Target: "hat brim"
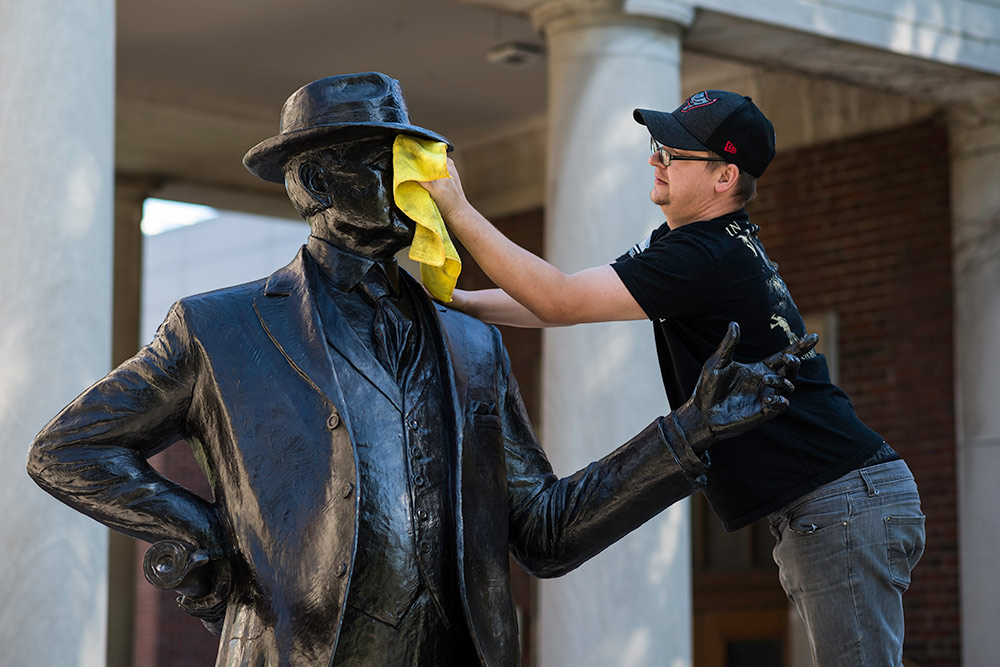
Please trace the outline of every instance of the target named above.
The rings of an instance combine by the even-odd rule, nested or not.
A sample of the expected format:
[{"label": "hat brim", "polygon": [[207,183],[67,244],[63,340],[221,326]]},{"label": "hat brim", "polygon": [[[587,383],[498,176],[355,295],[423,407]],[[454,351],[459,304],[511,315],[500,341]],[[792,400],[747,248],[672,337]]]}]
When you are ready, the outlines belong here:
[{"label": "hat brim", "polygon": [[672,113],[645,109],[634,109],[633,116],[636,122],[646,126],[654,139],[662,145],[682,150],[711,152],[711,149],[699,141],[687,130],[679,122]]},{"label": "hat brim", "polygon": [[243,158],[243,164],[251,172],[264,180],[280,184],[284,182],[284,165],[290,157],[312,146],[325,137],[332,137],[343,130],[351,128],[365,128],[391,130],[445,143],[448,151],[453,150],[453,145],[442,135],[420,127],[399,123],[373,122],[371,123],[348,123],[314,126],[304,130],[277,135],[261,142],[249,150]]}]

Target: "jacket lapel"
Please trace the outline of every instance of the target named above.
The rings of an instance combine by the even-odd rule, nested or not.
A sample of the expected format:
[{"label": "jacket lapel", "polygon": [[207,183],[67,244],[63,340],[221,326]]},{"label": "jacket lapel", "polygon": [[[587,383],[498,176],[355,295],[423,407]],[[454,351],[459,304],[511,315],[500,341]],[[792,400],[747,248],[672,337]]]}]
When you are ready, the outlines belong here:
[{"label": "jacket lapel", "polygon": [[319,311],[327,341],[367,380],[389,399],[398,410],[402,411],[402,393],[398,384],[346,320],[340,310],[330,298],[319,299]]},{"label": "jacket lapel", "polygon": [[464,326],[447,326],[441,315],[447,312],[446,308],[434,302],[433,306],[434,314],[437,318],[437,326],[445,342],[444,349],[446,358],[445,369],[445,377],[447,384],[451,389],[451,398],[455,406],[456,424],[458,436],[459,454],[461,454],[461,442],[465,424],[469,385],[469,361],[467,357],[467,347],[464,340]]},{"label": "jacket lapel", "polygon": [[430,309],[433,317],[437,319],[436,325],[444,344],[442,349],[445,357],[442,370],[445,389],[448,393],[445,398],[450,401],[455,408],[450,411],[454,417],[455,449],[456,463],[454,467],[455,483],[456,554],[457,556],[460,588],[464,598],[468,585],[465,579],[465,559],[464,514],[463,509],[465,476],[464,437],[467,415],[469,380],[469,362],[465,340],[465,328],[453,318],[449,318],[446,308],[433,302]]},{"label": "jacket lapel", "polygon": [[[397,408],[401,409],[400,391],[395,382],[367,349],[330,299],[316,300],[304,247],[292,262],[269,277],[262,293],[255,298],[254,307],[267,334],[293,367],[318,392],[330,399],[330,392],[337,393],[338,405],[344,405],[326,340],[360,372],[390,399]],[[317,308],[317,300],[321,305],[322,314]]]},{"label": "jacket lapel", "polygon": [[303,247],[292,262],[269,277],[262,292],[254,298],[254,308],[266,333],[296,371],[318,392],[330,400],[327,388],[334,386],[335,377],[327,346],[319,343],[324,340],[322,328],[308,282]]},{"label": "jacket lapel", "polygon": [[[444,357],[442,371],[442,376],[447,394],[444,399],[452,402],[457,438],[457,452],[461,461],[461,447],[465,424],[469,385],[469,361],[467,357],[467,345],[464,334],[465,328],[452,319],[448,320],[451,326],[445,324],[449,309],[438,303],[427,299],[426,311],[430,320],[427,334],[440,336],[444,343],[442,347]],[[419,308],[424,289],[408,272],[400,271],[400,283],[405,283]]]}]

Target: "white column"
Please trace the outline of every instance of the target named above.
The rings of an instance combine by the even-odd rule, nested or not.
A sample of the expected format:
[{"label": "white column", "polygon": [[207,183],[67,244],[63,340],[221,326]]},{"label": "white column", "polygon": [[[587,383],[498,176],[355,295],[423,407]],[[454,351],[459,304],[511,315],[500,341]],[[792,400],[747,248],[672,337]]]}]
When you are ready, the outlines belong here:
[{"label": "white column", "polygon": [[0,508],[0,587],[4,600],[0,607],[0,664],[104,667],[106,631],[107,530],[49,497],[30,480],[25,471],[26,450],[37,431],[80,391],[108,371],[111,349],[111,284],[115,5],[113,0],[0,2],[0,217],[0,278],[5,288],[0,304]]},{"label": "white column", "polygon": [[[622,15],[611,8],[620,2],[549,2],[532,15],[547,37],[549,62],[548,149],[546,208],[546,257],[567,273],[611,262],[662,222],[662,213],[649,201],[653,170],[647,165],[649,134],[631,115],[635,107],[673,110],[680,101],[680,26],[676,22]],[[541,583],[538,637],[540,667],[645,667],[679,667],[691,664],[690,531],[687,501],[675,506],[566,577]],[[543,342],[543,443],[559,475],[568,474],[623,443],[668,409],[657,366],[650,322],[589,325],[545,331]],[[690,20],[690,11],[676,16],[677,22]]]},{"label": "white column", "polygon": [[960,578],[963,663],[968,666],[994,664],[1000,652],[1000,635],[997,631],[997,621],[1000,617],[1000,580],[996,576],[997,550],[1000,546],[1000,484],[1000,411],[996,400],[1000,371],[1000,226],[1000,192],[995,183],[1000,170],[1000,116],[984,104],[982,112],[954,113],[950,122],[955,307],[954,324],[959,533],[959,574]]}]

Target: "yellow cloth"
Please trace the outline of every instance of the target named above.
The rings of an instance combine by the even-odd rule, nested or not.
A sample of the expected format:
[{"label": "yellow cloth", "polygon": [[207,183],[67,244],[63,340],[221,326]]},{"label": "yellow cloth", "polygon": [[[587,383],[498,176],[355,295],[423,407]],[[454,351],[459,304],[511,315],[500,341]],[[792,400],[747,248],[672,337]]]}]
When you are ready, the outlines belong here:
[{"label": "yellow cloth", "polygon": [[409,258],[420,263],[422,284],[433,297],[444,302],[450,302],[461,268],[461,262],[455,247],[449,236],[439,210],[429,193],[416,181],[429,181],[449,177],[446,159],[446,143],[422,139],[408,135],[397,135],[393,145],[393,194],[396,205],[409,217],[417,223],[412,244],[409,251]]}]

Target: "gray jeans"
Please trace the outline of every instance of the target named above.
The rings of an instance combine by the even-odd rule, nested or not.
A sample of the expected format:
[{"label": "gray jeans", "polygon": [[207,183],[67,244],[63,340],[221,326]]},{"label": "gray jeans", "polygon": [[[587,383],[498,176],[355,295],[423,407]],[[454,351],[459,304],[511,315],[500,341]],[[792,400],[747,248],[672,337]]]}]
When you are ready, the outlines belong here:
[{"label": "gray jeans", "polygon": [[805,495],[768,517],[776,542],[773,552],[784,590],[806,624],[815,667],[896,667],[901,665],[904,628],[902,596],[910,584],[910,573],[924,551],[925,522],[915,481],[904,461],[898,460],[856,470]]}]

